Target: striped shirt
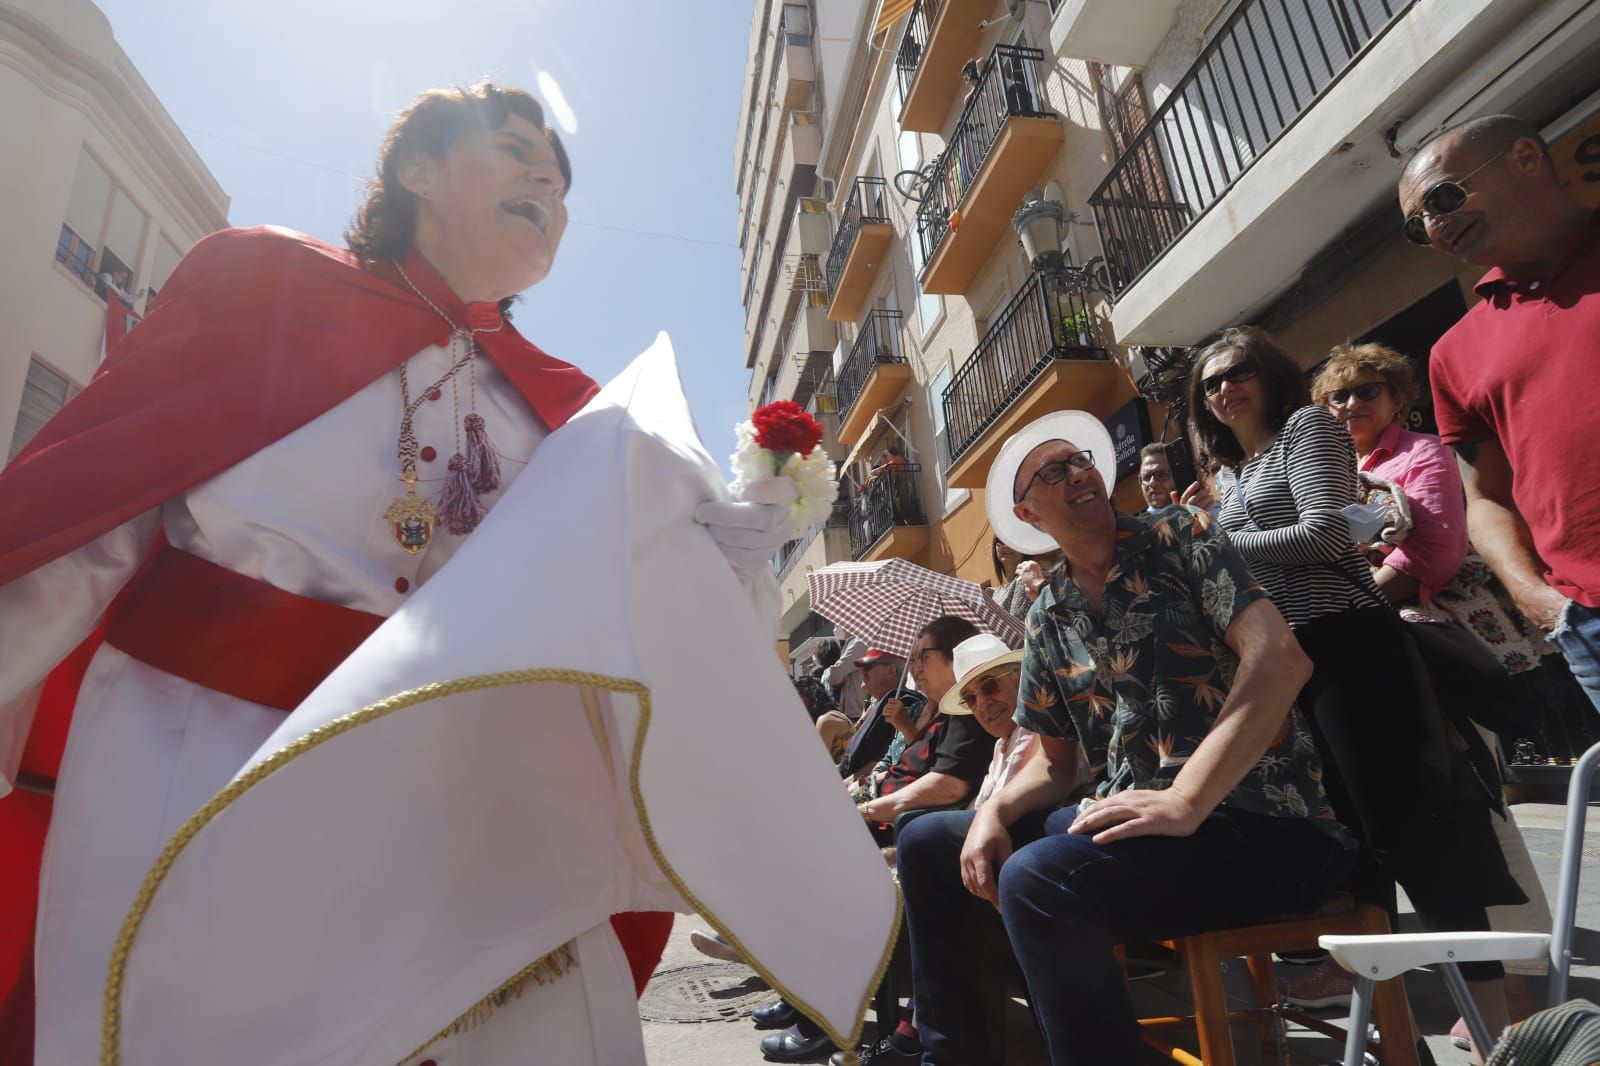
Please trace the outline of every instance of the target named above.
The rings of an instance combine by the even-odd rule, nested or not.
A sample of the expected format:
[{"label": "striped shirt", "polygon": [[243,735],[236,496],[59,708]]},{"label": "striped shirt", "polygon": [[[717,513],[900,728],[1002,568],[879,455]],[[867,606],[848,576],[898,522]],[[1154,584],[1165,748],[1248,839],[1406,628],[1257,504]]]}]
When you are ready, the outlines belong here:
[{"label": "striped shirt", "polygon": [[1329,413],[1317,405],[1307,405],[1292,413],[1268,450],[1217,481],[1222,501],[1219,522],[1292,628],[1326,615],[1382,604],[1368,565],[1355,549],[1342,508],[1357,501],[1358,480],[1354,447],[1348,431]]}]

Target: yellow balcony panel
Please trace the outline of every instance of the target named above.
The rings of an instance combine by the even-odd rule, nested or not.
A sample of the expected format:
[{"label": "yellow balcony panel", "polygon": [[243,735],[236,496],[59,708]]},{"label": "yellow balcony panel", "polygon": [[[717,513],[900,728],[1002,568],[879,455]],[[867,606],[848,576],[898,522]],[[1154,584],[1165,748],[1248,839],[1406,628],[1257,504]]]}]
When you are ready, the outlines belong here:
[{"label": "yellow balcony panel", "polygon": [[[983,33],[979,24],[992,15],[995,7],[993,0],[943,0],[935,5],[923,0],[907,28],[909,40],[901,43],[899,57],[902,75],[914,49],[916,57],[900,118],[902,129],[939,134],[945,118],[963,85],[960,73],[962,66],[976,55]],[[930,25],[925,18],[929,7],[937,8]],[[926,33],[926,44],[916,40],[921,33]]]},{"label": "yellow balcony panel", "polygon": [[882,561],[891,558],[902,558],[915,561],[927,548],[930,541],[930,531],[927,525],[901,525],[892,527],[870,546],[866,550],[857,561],[864,562]]},{"label": "yellow balcony panel", "polygon": [[868,373],[859,393],[841,420],[838,437],[842,444],[854,444],[860,437],[876,412],[894,402],[904,392],[912,377],[910,366],[904,362],[890,363],[874,363]]},{"label": "yellow balcony panel", "polygon": [[983,488],[990,468],[1003,443],[1019,429],[1035,419],[1051,412],[1070,409],[1085,410],[1104,421],[1136,395],[1131,380],[1122,365],[1110,360],[1053,360],[1004,411],[959,457],[947,472],[948,485],[960,488]]},{"label": "yellow balcony panel", "polygon": [[947,230],[927,264],[921,285],[926,293],[963,295],[1000,240],[1012,236],[1011,219],[1028,191],[1035,188],[1065,138],[1060,118],[1013,116],[1007,118],[999,137],[958,206],[956,225]]},{"label": "yellow balcony panel", "polygon": [[894,238],[893,224],[886,222],[865,222],[860,225],[852,242],[828,307],[828,318],[835,322],[850,322],[859,320],[871,298],[874,283]]}]

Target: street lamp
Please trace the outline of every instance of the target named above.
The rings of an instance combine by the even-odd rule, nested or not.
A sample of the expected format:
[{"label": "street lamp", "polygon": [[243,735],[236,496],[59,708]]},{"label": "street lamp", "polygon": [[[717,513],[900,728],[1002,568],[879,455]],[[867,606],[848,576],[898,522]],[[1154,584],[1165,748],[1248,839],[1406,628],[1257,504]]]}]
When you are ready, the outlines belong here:
[{"label": "street lamp", "polygon": [[1068,263],[1064,247],[1068,224],[1076,219],[1076,214],[1065,209],[1060,201],[1060,189],[1053,182],[1043,190],[1030,190],[1012,221],[1025,255],[1034,271],[1054,282],[1062,290],[1085,294],[1094,290],[1109,295],[1110,287],[1105,276],[1103,259],[1097,256],[1078,268]]}]

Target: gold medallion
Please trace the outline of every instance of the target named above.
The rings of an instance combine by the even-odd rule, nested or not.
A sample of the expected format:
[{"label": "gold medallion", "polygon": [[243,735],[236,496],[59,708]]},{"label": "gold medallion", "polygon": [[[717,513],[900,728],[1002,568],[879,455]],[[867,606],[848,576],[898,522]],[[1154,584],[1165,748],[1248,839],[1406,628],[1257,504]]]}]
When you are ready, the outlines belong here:
[{"label": "gold medallion", "polygon": [[390,523],[393,536],[398,545],[409,554],[416,555],[426,550],[433,537],[438,517],[437,510],[431,502],[415,494],[416,476],[414,470],[409,469],[400,475],[407,485],[407,495],[395,499],[384,513],[384,520]]}]

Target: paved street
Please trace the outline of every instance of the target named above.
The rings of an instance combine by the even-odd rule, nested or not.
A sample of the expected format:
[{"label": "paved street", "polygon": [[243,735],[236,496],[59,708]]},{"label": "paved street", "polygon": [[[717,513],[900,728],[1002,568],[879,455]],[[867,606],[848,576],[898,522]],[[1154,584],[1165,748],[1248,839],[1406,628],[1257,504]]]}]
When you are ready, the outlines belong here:
[{"label": "paved street", "polygon": [[[752,1066],[763,1061],[757,1046],[759,1037],[747,1018],[750,1008],[771,999],[752,970],[735,964],[716,963],[699,954],[689,943],[688,932],[700,925],[694,917],[680,917],[662,964],[642,1006],[646,1045],[652,1066]],[[1408,990],[1422,1028],[1433,1035],[1427,1041],[1439,1066],[1459,1066],[1468,1062],[1466,1053],[1452,1047],[1445,1035],[1456,1016],[1439,976],[1417,972],[1408,979]],[[1600,879],[1591,877],[1581,885],[1572,994],[1600,1001]],[[1543,804],[1522,804],[1514,809],[1545,888],[1553,903],[1564,808]],[[1187,982],[1178,972],[1134,984],[1135,1002],[1146,1015],[1187,1012]],[[1014,1066],[1044,1066],[1046,1059],[1023,1002],[1012,1000],[1007,1019]],[[1342,1049],[1331,1040],[1296,1028],[1289,1033],[1290,1061],[1293,1065],[1337,1063]],[[1590,806],[1585,866],[1600,854],[1600,805]],[[1247,1030],[1235,1029],[1240,1064],[1262,1062],[1257,1043]],[[1243,1005],[1247,992],[1243,965],[1234,963],[1228,973],[1229,995]],[[699,1021],[650,1020],[668,1016],[716,1019]],[[1535,982],[1535,994],[1542,999],[1543,984]],[[1340,1011],[1329,1011],[1327,1017],[1338,1019]]]}]

